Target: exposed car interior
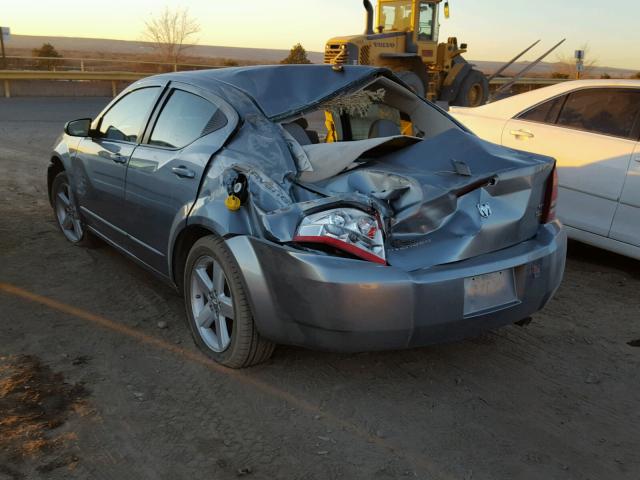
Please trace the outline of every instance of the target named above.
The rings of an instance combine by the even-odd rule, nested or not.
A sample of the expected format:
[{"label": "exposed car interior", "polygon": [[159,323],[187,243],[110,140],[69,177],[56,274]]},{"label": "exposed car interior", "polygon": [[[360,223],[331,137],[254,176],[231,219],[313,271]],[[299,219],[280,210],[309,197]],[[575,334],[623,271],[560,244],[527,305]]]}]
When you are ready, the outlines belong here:
[{"label": "exposed car interior", "polygon": [[380,77],[358,90],[347,92],[322,104],[318,109],[282,123],[283,131],[297,162],[301,177],[307,181],[321,181],[355,165],[359,158],[363,161],[383,150],[388,151],[400,149],[421,140],[434,137],[453,128],[459,128],[457,124],[433,106],[420,99],[407,89],[387,78]]}]

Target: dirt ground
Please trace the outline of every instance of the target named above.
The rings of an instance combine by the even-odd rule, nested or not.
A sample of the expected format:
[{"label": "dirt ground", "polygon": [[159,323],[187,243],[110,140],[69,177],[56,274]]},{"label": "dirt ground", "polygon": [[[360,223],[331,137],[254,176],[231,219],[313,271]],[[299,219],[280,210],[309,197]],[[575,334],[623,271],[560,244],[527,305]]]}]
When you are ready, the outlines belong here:
[{"label": "dirt ground", "polygon": [[57,229],[47,200],[45,175],[51,146],[66,120],[95,114],[108,99],[0,99],[0,436],[0,479],[219,479],[243,477],[261,479],[640,479],[640,341],[640,313],[640,263],[572,242],[565,279],[554,301],[526,327],[511,326],[461,343],[399,352],[349,354],[322,353],[280,346],[269,363],[241,372],[227,371],[205,360],[194,348],[183,319],[183,301],[170,289],[108,247],[87,250],[71,246]]}]

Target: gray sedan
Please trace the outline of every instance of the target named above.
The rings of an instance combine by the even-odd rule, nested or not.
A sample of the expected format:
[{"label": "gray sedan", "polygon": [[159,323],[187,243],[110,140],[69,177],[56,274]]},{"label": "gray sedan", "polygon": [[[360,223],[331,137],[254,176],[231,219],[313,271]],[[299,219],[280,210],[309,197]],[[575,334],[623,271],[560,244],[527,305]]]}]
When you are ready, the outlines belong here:
[{"label": "gray sedan", "polygon": [[492,145],[476,137],[441,110],[413,94],[409,87],[387,70],[356,66],[309,65],[238,68],[159,75],[133,83],[95,118],[70,121],[54,149],[48,171],[49,196],[62,232],[72,244],[87,245],[100,238],[177,288],[184,296],[189,327],[200,350],[223,365],[240,368],[267,360],[277,343],[340,351],[406,348],[459,339],[527,318],[547,304],[563,278],[567,238],[554,216],[557,185],[554,159]]}]

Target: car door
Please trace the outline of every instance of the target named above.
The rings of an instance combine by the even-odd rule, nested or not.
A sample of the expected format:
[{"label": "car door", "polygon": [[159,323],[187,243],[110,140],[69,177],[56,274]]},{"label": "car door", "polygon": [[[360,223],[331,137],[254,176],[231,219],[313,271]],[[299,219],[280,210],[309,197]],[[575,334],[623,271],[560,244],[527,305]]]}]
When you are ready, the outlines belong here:
[{"label": "car door", "polygon": [[238,117],[235,111],[222,99],[189,85],[173,82],[151,120],[143,142],[135,149],[128,165],[125,190],[126,228],[130,238],[129,249],[139,259],[163,275],[168,273],[167,255],[172,232],[184,222],[197,196],[202,176],[210,159],[224,144],[237,125]]},{"label": "car door", "polygon": [[76,193],[83,216],[88,224],[99,233],[118,244],[123,245],[126,239],[125,229],[126,212],[124,208],[124,189],[127,164],[145,127],[146,122],[160,91],[160,87],[154,86],[133,90],[111,105],[105,113],[94,122],[92,137],[83,139],[80,144],[73,165],[73,170],[78,179]]},{"label": "car door", "polygon": [[630,164],[627,176],[618,208],[615,215],[610,236],[614,239],[640,247],[640,143],[637,143],[632,160]]},{"label": "car door", "polygon": [[506,123],[502,136],[503,145],[556,158],[559,177],[558,216],[566,225],[603,236],[608,236],[623,188],[635,142],[632,138],[640,95],[634,89],[612,88],[586,88],[555,98],[524,112]]}]

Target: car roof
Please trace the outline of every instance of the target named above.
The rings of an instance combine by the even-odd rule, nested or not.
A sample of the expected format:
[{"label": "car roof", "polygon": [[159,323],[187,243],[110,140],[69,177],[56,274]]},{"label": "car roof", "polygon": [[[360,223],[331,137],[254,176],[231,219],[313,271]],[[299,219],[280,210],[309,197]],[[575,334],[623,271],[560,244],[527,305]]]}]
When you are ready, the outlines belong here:
[{"label": "car roof", "polygon": [[331,65],[275,65],[214,69],[165,74],[160,76],[168,79],[193,84],[200,87],[228,85],[240,90],[251,97],[269,119],[285,118],[312,107],[344,90],[369,81],[379,75],[390,75],[389,70],[363,66],[345,66],[339,71],[334,70]]},{"label": "car roof", "polygon": [[594,79],[592,80],[586,80],[564,81],[557,84],[537,89],[500,100],[483,106],[470,109],[462,108],[452,108],[452,112],[458,112],[464,114],[480,115],[489,117],[502,118],[511,118],[517,114],[548,99],[564,94],[571,91],[583,88],[615,88],[620,87],[627,88],[631,87],[640,88],[640,80],[618,79]]}]

